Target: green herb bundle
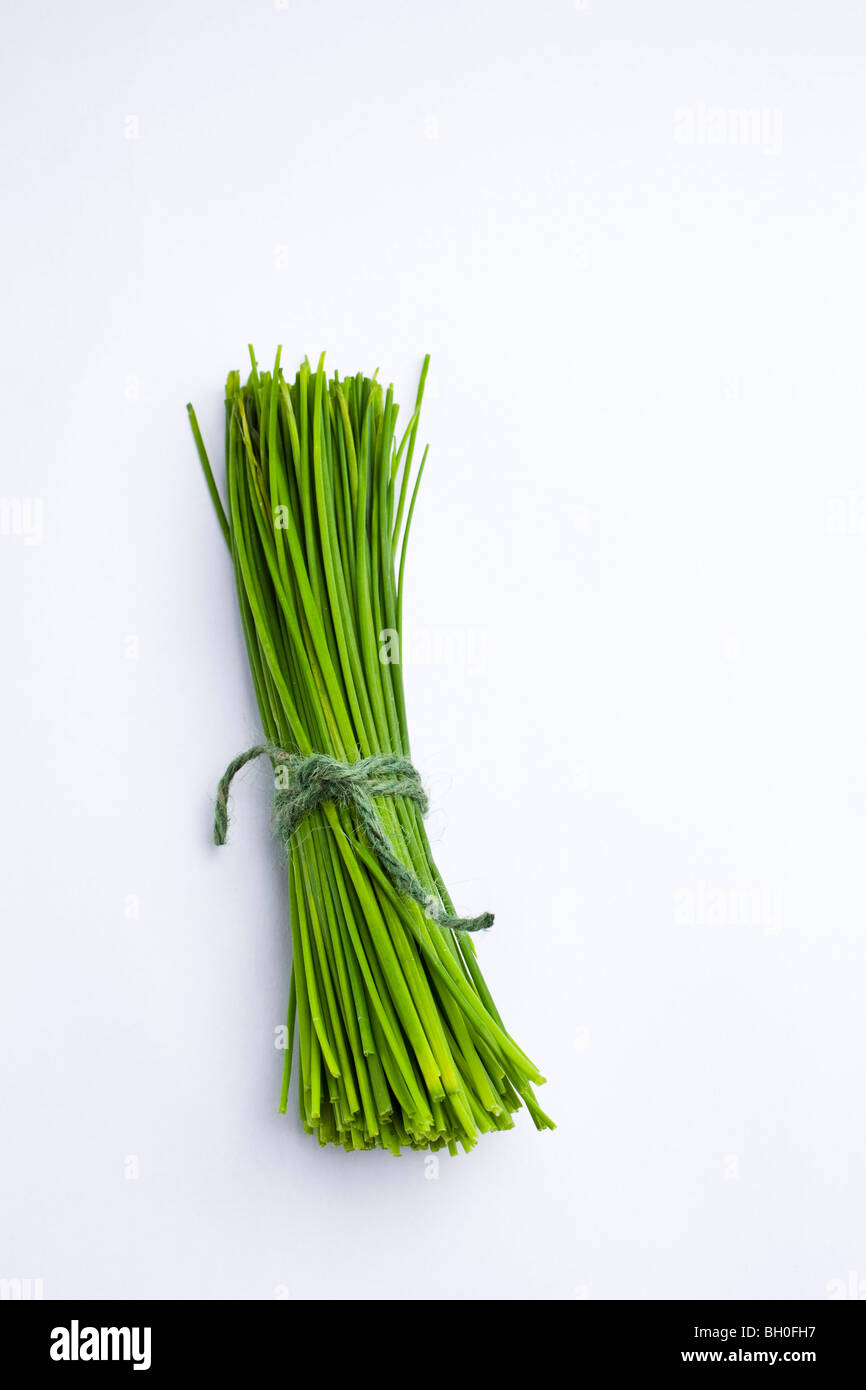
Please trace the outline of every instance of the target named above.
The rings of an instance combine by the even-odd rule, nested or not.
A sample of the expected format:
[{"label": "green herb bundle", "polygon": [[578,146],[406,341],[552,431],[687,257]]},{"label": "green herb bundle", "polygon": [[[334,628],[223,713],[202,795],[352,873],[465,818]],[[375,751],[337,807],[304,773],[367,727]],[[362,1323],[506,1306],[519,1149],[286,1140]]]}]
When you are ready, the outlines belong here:
[{"label": "green herb bundle", "polygon": [[[326,378],[323,355],[314,372],[306,359],[291,383],[284,378],[278,351],[273,373],[259,371],[251,348],[252,369],[246,384],[232,371],[226,386],[226,501],[223,505],[191,405],[189,418],[213,503],[234,564],[240,613],[266,744],[235,761],[223,782],[222,811],[231,774],[253,754],[269,752],[278,789],[281,775],[295,768],[298,779],[319,761],[348,778],[372,765],[409,771],[390,785],[368,779],[368,826],[351,797],[321,791],[297,824],[297,785],[292,822],[281,827],[288,849],[288,885],[293,954],[280,1111],[286,1111],[297,1024],[299,1114],[306,1131],[348,1149],[471,1149],[480,1133],[513,1127],[512,1115],[524,1103],[538,1129],[552,1127],[530,1088],[544,1079],[508,1033],[485,984],[468,931],[493,919],[459,920],[432,857],[422,818],[425,803],[413,780],[401,663],[402,602],[407,543],[427,450],[412,479],[418,421],[429,359],[425,359],[413,414],[398,443],[396,403],[374,377]],[[376,824],[388,848],[376,851]]]}]

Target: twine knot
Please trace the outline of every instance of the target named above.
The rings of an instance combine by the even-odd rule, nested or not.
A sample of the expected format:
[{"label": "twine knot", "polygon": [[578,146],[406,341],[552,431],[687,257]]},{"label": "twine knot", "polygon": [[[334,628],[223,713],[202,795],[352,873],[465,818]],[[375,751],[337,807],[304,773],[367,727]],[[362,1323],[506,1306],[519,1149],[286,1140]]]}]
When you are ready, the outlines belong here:
[{"label": "twine knot", "polygon": [[286,847],[301,822],[322,803],[350,806],[378,863],[395,888],[421,906],[426,916],[442,927],[467,933],[490,928],[494,919],[489,912],[474,918],[462,918],[449,914],[437,897],[426,890],[396,855],[374,805],[373,797],[404,797],[416,803],[423,817],[428,809],[428,801],[419,774],[409,759],[392,754],[377,754],[352,763],[343,763],[323,753],[294,754],[270,744],[256,745],[232,760],[219,784],[215,808],[214,839],[217,846],[225,844],[228,822],[227,804],[229,788],[234,775],[251,760],[266,753],[273,759],[275,776],[273,816],[276,831]]}]

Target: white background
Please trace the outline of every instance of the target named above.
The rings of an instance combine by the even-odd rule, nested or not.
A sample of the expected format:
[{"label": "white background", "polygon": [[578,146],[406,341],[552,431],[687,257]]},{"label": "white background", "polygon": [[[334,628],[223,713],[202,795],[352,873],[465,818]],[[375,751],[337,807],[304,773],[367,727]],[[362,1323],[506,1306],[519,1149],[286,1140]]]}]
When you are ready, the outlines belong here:
[{"label": "white background", "polygon": [[[857,4],[568,1],[309,4],[296,0],[152,0],[146,5],[49,2],[6,10],[0,98],[4,131],[2,565],[4,597],[0,1276],[42,1279],[45,1296],[612,1299],[866,1294],[864,1031],[866,775],[866,356],[863,276],[866,20]],[[433,791],[435,852],[461,910],[497,912],[481,958],[508,1025],[550,1078],[540,1097],[560,1128],[538,1136],[526,1119],[426,1177],[424,1157],[323,1151],[277,1110],[288,963],[286,895],[278,850],[268,836],[268,772],[253,768],[237,783],[229,848],[209,844],[213,789],[227,761],[259,732],[227,563],[183,410],[193,399],[216,464],[222,465],[222,383],[252,340],[265,363],[281,341],[287,367],[323,349],[340,372],[379,369],[408,410],[424,350],[434,359],[420,437],[431,444],[406,586],[409,710],[415,757]]]}]

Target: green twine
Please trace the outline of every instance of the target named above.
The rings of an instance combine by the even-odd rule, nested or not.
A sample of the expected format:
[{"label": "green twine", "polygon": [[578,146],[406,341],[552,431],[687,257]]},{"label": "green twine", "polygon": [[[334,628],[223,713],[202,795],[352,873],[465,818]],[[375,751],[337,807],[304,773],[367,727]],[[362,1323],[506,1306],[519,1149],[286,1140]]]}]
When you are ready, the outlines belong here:
[{"label": "green twine", "polygon": [[255,745],[230,763],[219,784],[215,809],[214,840],[217,845],[225,845],[228,822],[227,804],[229,788],[234,775],[250,761],[267,753],[278,766],[273,806],[275,829],[286,847],[299,824],[314,810],[327,801],[352,807],[377,862],[397,890],[420,905],[427,916],[441,927],[460,932],[473,932],[490,928],[494,919],[490,912],[471,919],[451,916],[433,894],[428,893],[396,855],[373,804],[373,797],[405,797],[414,802],[425,816],[429,805],[418,773],[409,759],[390,754],[373,755],[348,765],[320,752],[306,756],[290,753],[271,744]]}]

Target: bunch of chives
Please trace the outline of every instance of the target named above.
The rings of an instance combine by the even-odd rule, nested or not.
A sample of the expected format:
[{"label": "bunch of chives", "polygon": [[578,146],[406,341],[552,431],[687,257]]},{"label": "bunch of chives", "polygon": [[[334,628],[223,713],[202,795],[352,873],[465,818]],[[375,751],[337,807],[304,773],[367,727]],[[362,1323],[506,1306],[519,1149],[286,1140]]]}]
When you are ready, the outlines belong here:
[{"label": "bunch of chives", "polygon": [[[380,753],[410,757],[401,661],[380,659],[383,633],[401,649],[403,585],[408,538],[427,450],[412,480],[418,422],[429,358],[424,361],[414,412],[398,442],[393,390],[366,376],[326,378],[323,355],[314,372],[306,359],[291,383],[284,378],[278,350],[273,373],[259,370],[251,348],[252,369],[246,384],[232,371],[226,385],[226,502],[221,499],[192,407],[189,416],[208,487],[234,565],[240,614],[264,733],[271,746],[301,755],[324,753],[347,764]],[[351,1151],[370,1147],[469,1150],[483,1132],[513,1127],[512,1114],[524,1104],[538,1129],[552,1127],[530,1088],[544,1079],[507,1032],[482,976],[471,937],[438,926],[384,874],[349,808],[330,802],[313,810],[289,842],[288,887],[293,954],[280,1111],[286,1112],[297,1030],[299,1116],[306,1131]],[[448,912],[454,908],[434,862],[418,806],[403,796],[376,799],[376,809],[397,856]]]}]

